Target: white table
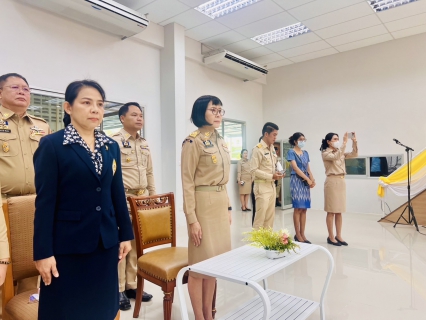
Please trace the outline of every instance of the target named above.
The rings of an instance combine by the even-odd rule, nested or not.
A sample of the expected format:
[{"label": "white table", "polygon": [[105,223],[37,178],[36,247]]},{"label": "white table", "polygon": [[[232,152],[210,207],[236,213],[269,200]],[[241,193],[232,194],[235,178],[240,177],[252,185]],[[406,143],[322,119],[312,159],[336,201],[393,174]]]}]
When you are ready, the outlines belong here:
[{"label": "white table", "polygon": [[[230,251],[180,270],[177,277],[177,291],[181,306],[182,320],[189,320],[183,288],[182,281],[184,274],[187,270],[252,287],[259,295],[237,309],[220,318],[225,320],[242,320],[293,319],[301,320],[306,318],[320,306],[321,320],[325,320],[324,301],[334,266],[334,259],[328,250],[320,246],[312,244],[298,243],[300,247],[297,252],[287,253],[285,257],[273,260],[266,258],[264,250],[247,245]],[[329,267],[319,303],[268,289],[267,282],[268,277],[317,250],[323,251],[329,259]],[[261,281],[265,284],[263,288],[257,283]]]}]

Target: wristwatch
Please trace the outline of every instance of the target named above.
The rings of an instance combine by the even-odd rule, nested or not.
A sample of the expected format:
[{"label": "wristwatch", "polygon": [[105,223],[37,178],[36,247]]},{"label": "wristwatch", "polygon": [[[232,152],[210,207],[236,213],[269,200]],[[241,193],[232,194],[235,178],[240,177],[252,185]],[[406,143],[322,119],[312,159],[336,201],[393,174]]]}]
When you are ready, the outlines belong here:
[{"label": "wristwatch", "polygon": [[11,261],[0,261],[0,264],[8,265],[11,264]]},{"label": "wristwatch", "polygon": [[232,207],[228,207],[228,211],[232,211]]}]

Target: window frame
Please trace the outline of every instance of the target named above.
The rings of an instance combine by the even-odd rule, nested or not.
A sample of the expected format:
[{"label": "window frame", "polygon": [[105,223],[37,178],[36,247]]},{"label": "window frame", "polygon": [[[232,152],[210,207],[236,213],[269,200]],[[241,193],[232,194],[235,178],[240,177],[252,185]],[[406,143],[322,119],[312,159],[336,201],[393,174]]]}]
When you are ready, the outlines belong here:
[{"label": "window frame", "polygon": [[[225,122],[229,122],[233,123],[240,124],[242,128],[242,136],[241,134],[242,140],[242,149],[247,149],[246,144],[246,122],[241,120],[227,118],[223,118],[221,124],[220,130],[221,130],[220,134],[225,138],[224,129],[225,131]],[[239,160],[240,159],[236,160],[231,158],[231,164],[237,164]]]}]

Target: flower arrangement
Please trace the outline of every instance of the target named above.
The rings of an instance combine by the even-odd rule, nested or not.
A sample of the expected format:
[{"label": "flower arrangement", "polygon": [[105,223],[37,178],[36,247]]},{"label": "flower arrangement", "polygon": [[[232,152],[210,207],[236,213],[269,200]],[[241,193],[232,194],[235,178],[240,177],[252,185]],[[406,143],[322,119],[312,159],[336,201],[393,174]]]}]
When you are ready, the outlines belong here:
[{"label": "flower arrangement", "polygon": [[274,251],[281,253],[283,253],[286,251],[290,252],[290,250],[296,252],[296,248],[300,248],[289,235],[288,230],[275,231],[271,228],[262,228],[257,229],[253,229],[252,231],[243,233],[248,236],[242,241],[251,242],[251,245],[260,248],[264,248],[265,250]]}]

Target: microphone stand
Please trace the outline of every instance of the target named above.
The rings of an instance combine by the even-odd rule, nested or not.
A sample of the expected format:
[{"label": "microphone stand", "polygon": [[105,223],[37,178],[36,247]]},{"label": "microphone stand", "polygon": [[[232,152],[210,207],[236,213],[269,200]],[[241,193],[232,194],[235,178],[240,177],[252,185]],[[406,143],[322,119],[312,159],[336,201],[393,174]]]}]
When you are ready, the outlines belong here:
[{"label": "microphone stand", "polygon": [[[397,140],[393,139],[396,143],[397,144],[405,148],[405,149],[407,156],[407,182],[408,200],[407,205],[394,225],[394,229],[395,228],[401,218],[410,225],[413,224],[415,225],[417,231],[419,232],[419,228],[415,217],[414,210],[411,203],[411,192],[410,194],[411,186],[411,170],[410,151],[414,151],[413,149],[401,143]],[[406,210],[408,210],[408,220],[403,216]]]}]

